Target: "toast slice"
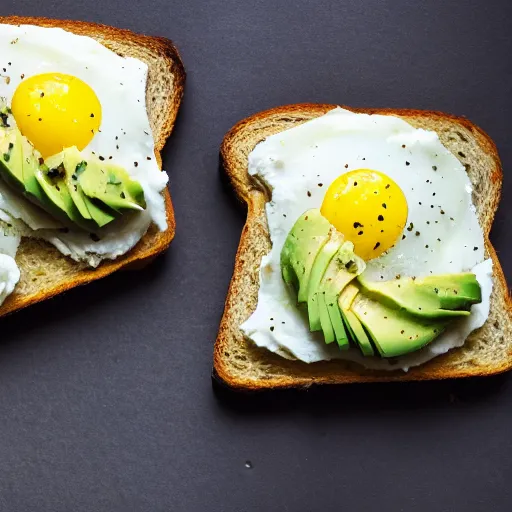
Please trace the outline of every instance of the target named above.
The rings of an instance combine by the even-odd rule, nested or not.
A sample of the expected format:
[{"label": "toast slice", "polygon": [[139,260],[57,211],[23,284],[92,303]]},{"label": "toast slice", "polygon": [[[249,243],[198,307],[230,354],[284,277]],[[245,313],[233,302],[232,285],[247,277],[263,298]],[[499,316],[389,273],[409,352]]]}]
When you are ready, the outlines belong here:
[{"label": "toast slice", "polygon": [[[175,235],[175,218],[169,190],[164,191],[168,225],[166,232],[160,232],[152,225],[147,233],[131,251],[115,260],[102,262],[98,268],[92,269],[81,263],[77,263],[64,256],[47,242],[33,239],[22,239],[16,258],[17,263],[21,271],[21,279],[14,291],[6,300],[0,308],[0,317],[80,285],[86,284],[110,274],[118,269],[139,267],[149,262],[160,253],[167,249]],[[151,126],[155,142],[155,155],[160,167],[162,166],[161,152],[173,128],[183,94],[185,79],[185,72],[179,53],[172,42],[163,38],[139,35],[129,31],[91,23],[40,18],[0,17],[0,24],[26,24],[61,28],[73,33],[93,38],[120,55],[138,58],[149,66],[146,101]]]},{"label": "toast slice", "polygon": [[343,108],[362,113],[400,116],[413,126],[436,131],[442,142],[465,166],[474,188],[473,199],[484,234],[486,246],[486,257],[492,258],[494,265],[494,286],[491,298],[490,315],[484,326],[471,334],[464,345],[407,372],[399,371],[390,372],[366,370],[356,364],[339,360],[309,364],[287,360],[255,345],[244,337],[239,327],[255,310],[258,298],[259,268],[262,256],[269,252],[271,247],[264,204],[269,200],[264,189],[248,173],[248,155],[257,144],[269,136],[291,128],[326,113],[337,105],[301,104],[275,108],[252,116],[240,122],[226,135],[221,148],[221,160],[235,193],[247,206],[247,216],[236,257],[234,270],[214,351],[214,378],[230,387],[248,390],[275,388],[308,387],[314,384],[334,384],[362,382],[427,380],[490,375],[512,369],[512,303],[505,278],[495,251],[489,240],[489,234],[501,194],[502,170],[496,147],[491,139],[479,128],[466,119],[434,111]]}]

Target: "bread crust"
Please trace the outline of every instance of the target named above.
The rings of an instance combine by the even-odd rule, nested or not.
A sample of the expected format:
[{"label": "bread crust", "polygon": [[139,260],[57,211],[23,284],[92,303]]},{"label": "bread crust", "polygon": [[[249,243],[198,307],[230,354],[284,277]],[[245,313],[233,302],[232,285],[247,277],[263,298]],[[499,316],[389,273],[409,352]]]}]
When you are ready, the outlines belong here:
[{"label": "bread crust", "polygon": [[[137,58],[158,61],[160,65],[173,79],[172,86],[165,90],[165,98],[147,98],[148,111],[151,118],[151,107],[159,109],[161,117],[157,126],[152,125],[155,142],[155,154],[159,167],[162,167],[161,152],[174,127],[180,104],[183,96],[186,74],[179,52],[173,43],[165,38],[142,35],[123,29],[87,22],[30,17],[9,16],[0,18],[0,24],[23,25],[33,25],[52,28],[60,28],[79,35],[91,37],[120,55],[129,56],[136,54]],[[0,317],[47,299],[78,286],[83,285],[104,277],[120,269],[139,268],[150,262],[158,255],[167,249],[174,237],[176,228],[174,211],[169,191],[166,187],[164,195],[168,227],[166,231],[160,232],[151,227],[146,234],[132,250],[115,260],[106,260],[94,269],[80,267],[77,263],[77,269],[70,278],[66,278],[52,284],[42,290],[31,293],[20,293],[15,290],[6,300],[0,308]],[[148,81],[148,91],[150,82],[156,78],[151,76],[151,66]]]},{"label": "bread crust", "polygon": [[[249,341],[243,340],[238,325],[233,325],[234,311],[248,293],[257,293],[259,283],[253,278],[261,260],[247,262],[256,237],[267,237],[266,245],[270,246],[265,213],[266,192],[247,173],[247,156],[257,143],[269,136],[324,114],[339,105],[317,104],[295,104],[271,109],[251,116],[239,122],[226,134],[221,147],[221,160],[236,196],[247,205],[247,217],[236,256],[233,277],[231,281],[217,339],[215,344],[213,378],[217,381],[232,388],[254,391],[266,389],[306,387],[319,384],[335,384],[394,381],[413,381],[456,378],[497,374],[512,369],[512,302],[504,275],[496,253],[488,237],[500,198],[503,175],[501,164],[495,144],[485,132],[466,118],[440,112],[405,109],[373,109],[342,107],[353,112],[399,116],[412,123],[426,123],[434,126],[437,122],[448,123],[466,130],[471,134],[482,153],[491,158],[492,165],[486,170],[490,188],[478,213],[484,234],[486,253],[493,261],[494,289],[490,308],[499,308],[502,320],[494,322],[495,326],[502,325],[500,341],[507,344],[503,357],[489,364],[478,364],[478,353],[472,354],[472,364],[461,363],[458,359],[464,347],[453,350],[405,373],[401,371],[392,372],[368,370],[352,363],[333,361],[308,364],[298,361],[288,361],[263,349],[252,348]],[[255,376],[234,367],[229,352],[235,347],[239,349],[238,357],[244,361],[243,365],[257,364],[272,369],[269,374]],[[252,271],[252,291],[248,292],[244,275]],[[244,319],[251,315],[257,299],[244,313]],[[485,326],[470,336],[476,338]],[[240,149],[244,143],[249,147]],[[464,135],[457,131],[464,141]]]}]

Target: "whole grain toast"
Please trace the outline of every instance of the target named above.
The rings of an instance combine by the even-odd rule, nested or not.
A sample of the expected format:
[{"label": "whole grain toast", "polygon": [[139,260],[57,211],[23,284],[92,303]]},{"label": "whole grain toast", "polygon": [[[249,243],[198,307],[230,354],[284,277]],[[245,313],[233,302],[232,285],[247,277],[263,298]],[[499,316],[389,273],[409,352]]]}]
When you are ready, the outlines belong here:
[{"label": "whole grain toast", "polygon": [[214,350],[214,378],[230,387],[248,390],[258,390],[272,388],[307,387],[316,384],[334,384],[362,382],[427,380],[490,375],[512,369],[512,302],[504,275],[495,251],[489,240],[489,234],[501,194],[502,172],[500,160],[494,143],[482,130],[466,119],[434,111],[344,108],[355,112],[399,116],[415,127],[436,131],[442,142],[465,166],[474,188],[473,199],[484,234],[485,242],[485,255],[493,260],[494,283],[489,316],[484,326],[471,334],[464,345],[407,372],[399,371],[394,372],[366,370],[357,364],[339,360],[309,364],[285,359],[265,349],[259,348],[244,336],[239,327],[252,313],[257,306],[259,283],[259,268],[262,256],[269,252],[271,247],[265,210],[268,194],[248,173],[248,156],[257,144],[269,136],[291,128],[326,113],[337,105],[300,104],[280,107],[256,114],[238,123],[226,135],[221,147],[221,160],[235,193],[247,206],[247,219],[241,236],[234,269]]},{"label": "whole grain toast", "polygon": [[[64,20],[54,20],[42,18],[0,17],[0,24],[20,25],[25,24],[61,28],[76,34],[91,37],[121,56],[132,57],[139,59],[147,64],[149,68],[146,92],[146,106],[155,142],[155,157],[162,168],[161,153],[174,125],[183,94],[185,79],[185,71],[178,51],[172,42],[167,39],[136,34],[130,31],[92,23]],[[160,253],[166,250],[175,236],[175,218],[169,190],[163,191],[166,207],[168,227],[166,231],[160,233],[153,224],[146,234],[131,251],[115,260],[102,262],[98,268],[92,269],[85,264],[75,262],[61,254],[56,248],[45,241],[23,238],[16,256],[16,261],[21,271],[21,279],[14,291],[0,308],[0,317],[80,285],[86,284],[124,268],[137,268],[149,262]]]}]

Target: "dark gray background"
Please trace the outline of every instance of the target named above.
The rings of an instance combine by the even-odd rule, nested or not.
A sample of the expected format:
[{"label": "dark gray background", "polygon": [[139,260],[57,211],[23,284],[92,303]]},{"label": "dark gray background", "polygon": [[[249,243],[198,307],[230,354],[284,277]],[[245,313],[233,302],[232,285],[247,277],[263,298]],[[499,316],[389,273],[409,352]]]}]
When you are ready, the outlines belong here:
[{"label": "dark gray background", "polygon": [[490,379],[439,383],[358,386],[258,397],[232,397],[212,390],[210,377],[212,351],[244,216],[219,181],[218,148],[224,134],[234,123],[252,113],[281,104],[309,101],[365,106],[437,109],[468,117],[489,132],[498,145],[505,170],[504,198],[492,235],[509,281],[512,276],[512,245],[508,239],[512,181],[507,170],[511,165],[512,71],[511,2],[486,0],[261,1],[85,1],[1,0],[0,13],[82,19],[101,22],[174,39],[182,54],[189,77],[176,129],[164,155],[177,215],[177,236],[167,255],[143,272],[118,275],[0,321],[0,511],[210,511],[214,512],[375,510],[398,511],[509,511],[512,507],[512,381],[509,375]]}]

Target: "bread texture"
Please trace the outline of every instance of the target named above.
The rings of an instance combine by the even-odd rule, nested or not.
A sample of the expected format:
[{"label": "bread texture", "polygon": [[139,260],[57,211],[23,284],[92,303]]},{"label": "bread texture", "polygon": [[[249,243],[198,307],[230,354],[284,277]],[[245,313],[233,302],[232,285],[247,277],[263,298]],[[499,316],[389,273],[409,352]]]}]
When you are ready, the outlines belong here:
[{"label": "bread texture", "polygon": [[[71,288],[88,283],[108,275],[117,270],[142,266],[167,249],[175,235],[175,217],[169,192],[167,188],[163,193],[165,199],[168,227],[166,231],[160,233],[153,224],[146,234],[132,250],[113,261],[105,260],[98,268],[92,269],[63,255],[47,242],[33,239],[23,238],[15,258],[21,271],[21,278],[15,290],[6,300],[0,308],[0,317],[35,303],[52,297]],[[183,94],[185,79],[185,71],[179,54],[173,43],[167,39],[136,34],[129,31],[91,23],[40,18],[0,17],[0,24],[24,25],[23,24],[60,28],[79,35],[91,37],[121,56],[134,57],[146,63],[149,68],[146,92],[146,105],[155,142],[155,155],[160,167],[162,166],[161,153],[174,125]]]},{"label": "bread texture", "polygon": [[495,144],[482,130],[466,119],[434,111],[344,108],[355,112],[399,116],[415,127],[436,131],[441,141],[464,165],[474,188],[473,199],[484,234],[486,257],[492,258],[494,283],[489,316],[485,324],[469,336],[464,345],[407,372],[399,371],[390,372],[365,370],[357,364],[339,360],[309,364],[299,361],[290,361],[257,346],[243,335],[239,327],[253,312],[257,306],[259,283],[259,267],[262,258],[271,248],[264,203],[269,200],[264,189],[248,173],[248,156],[257,144],[269,136],[301,124],[326,113],[337,105],[299,104],[276,108],[254,115],[240,122],[225,136],[221,149],[221,160],[235,194],[247,205],[247,217],[236,256],[235,266],[214,351],[214,378],[231,387],[246,390],[258,390],[276,388],[307,387],[316,384],[333,384],[388,381],[410,381],[455,378],[496,374],[512,368],[512,303],[504,275],[495,251],[489,240],[489,235],[501,194],[502,172],[501,165]]}]

